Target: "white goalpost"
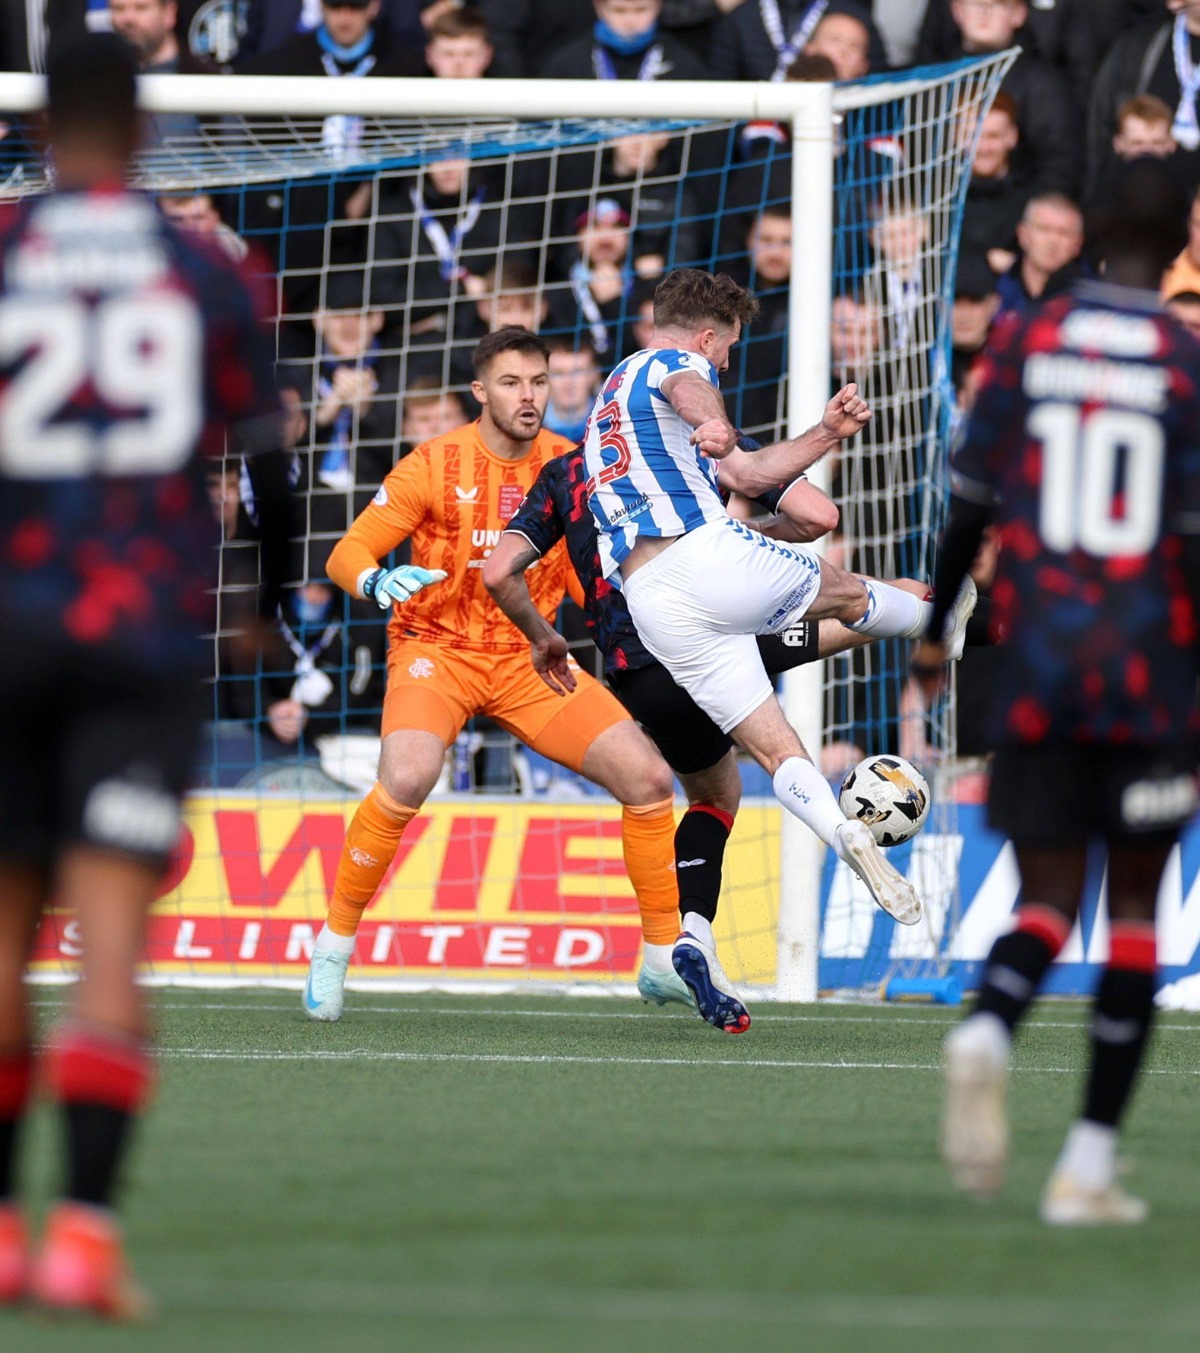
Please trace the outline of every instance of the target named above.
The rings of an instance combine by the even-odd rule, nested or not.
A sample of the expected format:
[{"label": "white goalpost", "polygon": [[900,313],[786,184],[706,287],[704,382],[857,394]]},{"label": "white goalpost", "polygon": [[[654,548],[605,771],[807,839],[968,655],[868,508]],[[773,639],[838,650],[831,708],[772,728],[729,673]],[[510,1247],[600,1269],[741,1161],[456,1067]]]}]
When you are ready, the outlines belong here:
[{"label": "white goalpost", "polygon": [[[818,419],[834,385],[857,379],[877,416],[853,444],[809,475],[838,501],[843,523],[830,548],[859,571],[927,580],[944,501],[944,458],[952,411],[947,365],[958,223],[978,130],[1012,54],[853,84],[387,80],[302,77],[150,76],[141,83],[147,112],[196,115],[197,136],[159,143],[141,157],[137,183],[163,195],[210,194],[234,231],[275,251],[280,364],[304,374],[298,404],[308,423],[296,453],[325,454],[314,427],[321,355],[310,334],[347,277],[388,280],[387,299],[361,299],[385,315],[372,359],[395,368],[385,431],[355,414],[347,483],[319,491],[307,508],[308,545],[329,543],[362,505],[356,466],[396,453],[406,399],[460,394],[453,353],[473,331],[479,299],[497,303],[506,258],[530,270],[533,305],[549,304],[544,326],[632,341],[645,257],[665,266],[742,267],[746,224],[790,204],[792,267],[786,288],[786,364],[772,383],[743,378],[737,409],[766,409],[759,436],[795,435]],[[445,782],[375,906],[360,941],[359,975],[381,983],[449,986],[521,981],[627,992],[636,968],[637,930],[608,803],[552,775],[517,749],[492,755],[487,729],[454,749]],[[896,644],[864,657],[797,668],[782,683],[786,712],[816,760],[892,749],[916,727],[936,806],[927,830],[902,857],[928,908],[921,934],[901,935],[807,830],[752,787],[731,848],[722,905],[731,972],[759,997],[811,1002],[824,989],[872,990],[887,973],[939,974],[951,963],[958,912],[952,701],[913,711]],[[349,698],[320,759],[266,755],[270,672],[255,671],[228,685],[215,636],[212,775],[191,803],[186,846],[158,905],[148,971],[158,981],[301,982],[312,932],[321,922],[340,831],[358,799],[348,759],[371,760],[370,705]],[[396,250],[411,217],[409,181],[446,156],[462,159],[461,219],[495,210],[489,243],[470,256],[435,304],[420,289],[419,260]],[[612,198],[647,252],[621,263],[624,291],[607,319],[568,318],[581,292],[567,265],[576,215]],[[43,191],[46,167],[16,131],[0,141],[0,201]],[[346,610],[343,663],[333,677],[348,692],[381,657],[364,638],[366,619]],[[42,105],[42,77],[0,73],[0,110],[15,123]],[[69,918],[53,918],[38,947],[43,976],[70,972]],[[605,157],[617,141],[649,137],[660,157],[617,182]],[[229,544],[222,551],[221,606],[245,584]],[[513,768],[513,794],[488,792],[497,758]],[[248,762],[236,780],[221,759],[239,737]],[[237,720],[226,716],[224,690],[248,697]],[[911,217],[910,256],[888,253]],[[766,127],[769,150],[748,149],[748,129]],[[311,222],[298,205],[302,189],[321,207]],[[488,172],[488,195],[472,186],[475,167]]]}]

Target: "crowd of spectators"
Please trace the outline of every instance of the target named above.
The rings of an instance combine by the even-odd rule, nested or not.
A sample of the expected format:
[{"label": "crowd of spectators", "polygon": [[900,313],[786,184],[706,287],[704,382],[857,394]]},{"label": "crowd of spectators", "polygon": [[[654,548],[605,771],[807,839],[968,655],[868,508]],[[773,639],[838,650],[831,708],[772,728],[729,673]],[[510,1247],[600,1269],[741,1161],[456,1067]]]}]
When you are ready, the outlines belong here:
[{"label": "crowd of spectators", "polygon": [[[717,264],[754,289],[763,309],[724,382],[739,425],[766,439],[782,430],[792,243],[789,148],[783,128],[755,122],[726,137],[645,134],[505,161],[474,160],[452,147],[416,170],[344,173],[229,191],[171,193],[161,205],[180,228],[210,233],[221,247],[278,277],[280,388],[289,411],[298,505],[295,594],[279,628],[279,679],[230,682],[223,713],[260,722],[285,746],[377,707],[381,626],[336,602],[323,574],[326,554],[399,454],[472,415],[470,349],[487,331],[515,321],[544,334],[552,346],[550,427],[577,435],[603,371],[645,342],[654,284],[670,266]],[[998,316],[1060,291],[1098,267],[1088,241],[1119,161],[1148,153],[1168,160],[1193,191],[1200,187],[1200,3],[1174,0],[475,0],[49,0],[0,0],[0,69],[38,69],[55,35],[109,26],[130,40],[145,71],[422,79],[844,80],[1021,47],[983,124],[964,113],[950,134],[977,140],[967,195],[951,325],[953,386],[967,399],[972,363]],[[930,221],[902,169],[919,149],[883,124],[874,136],[840,140],[832,352],[835,380],[860,379],[879,403],[890,454],[910,454],[926,410],[896,392],[912,379],[896,365],[940,323],[926,267]],[[223,531],[223,598],[241,584],[236,544],[253,534],[254,508],[244,476],[220,475],[212,494]],[[1200,197],[1186,248],[1164,280],[1164,295],[1185,323],[1200,330]],[[889,462],[856,466],[857,534],[862,541],[887,537]],[[330,116],[320,122],[320,144],[341,163],[352,164],[362,119]],[[205,135],[195,116],[158,116],[148,133],[156,141]],[[0,181],[20,139],[0,118]],[[858,552],[851,564],[881,573],[903,562]]]}]

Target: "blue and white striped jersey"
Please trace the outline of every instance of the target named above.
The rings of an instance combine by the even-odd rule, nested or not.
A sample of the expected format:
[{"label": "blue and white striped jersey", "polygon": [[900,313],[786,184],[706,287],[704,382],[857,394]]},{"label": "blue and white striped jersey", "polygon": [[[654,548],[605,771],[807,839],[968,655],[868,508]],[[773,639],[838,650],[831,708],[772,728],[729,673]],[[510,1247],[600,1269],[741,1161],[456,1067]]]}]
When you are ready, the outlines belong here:
[{"label": "blue and white striped jersey", "polygon": [[641,350],[622,361],[612,372],[596,398],[584,438],[588,502],[598,527],[603,577],[613,579],[639,535],[668,538],[685,534],[708,521],[728,515],[717,486],[717,463],[701,456],[690,441],[693,428],[677,414],[662,390],[662,382],[673,373],[693,370],[716,386],[719,380],[715,367],[701,354],[675,349]]}]

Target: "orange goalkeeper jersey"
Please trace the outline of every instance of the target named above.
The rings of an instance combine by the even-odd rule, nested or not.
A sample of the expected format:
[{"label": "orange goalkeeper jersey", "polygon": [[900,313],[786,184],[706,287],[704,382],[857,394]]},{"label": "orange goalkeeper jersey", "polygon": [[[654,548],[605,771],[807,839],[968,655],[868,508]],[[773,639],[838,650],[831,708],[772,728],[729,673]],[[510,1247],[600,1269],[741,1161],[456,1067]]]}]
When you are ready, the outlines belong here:
[{"label": "orange goalkeeper jersey", "polygon": [[[492,601],[482,582],[483,563],[545,464],[570,448],[572,442],[543,429],[522,461],[508,461],[492,453],[483,442],[477,420],[419,446],[390,471],[375,497],[336,546],[329,559],[328,575],[351,595],[358,595],[358,581],[364,571],[376,568],[404,539],[412,537],[412,563],[433,570],[443,570],[449,575],[393,609],[388,631],[393,643],[408,635],[452,647],[505,651],[527,651],[528,641]],[[526,578],[534,604],[551,623],[566,589],[569,564],[562,541],[527,572]]]}]

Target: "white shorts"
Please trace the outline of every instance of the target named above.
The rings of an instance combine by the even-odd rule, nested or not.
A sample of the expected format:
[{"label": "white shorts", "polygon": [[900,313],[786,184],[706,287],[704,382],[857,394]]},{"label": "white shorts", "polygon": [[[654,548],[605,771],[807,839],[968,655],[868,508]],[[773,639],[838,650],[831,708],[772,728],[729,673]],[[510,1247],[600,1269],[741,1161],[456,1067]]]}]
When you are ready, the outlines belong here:
[{"label": "white shorts", "polygon": [[820,589],[819,556],[804,547],[771,540],[731,519],[709,522],[684,536],[622,582],[621,589],[644,645],[726,734],[772,695],[773,687],[764,670],[754,636],[782,631],[803,617]]}]

